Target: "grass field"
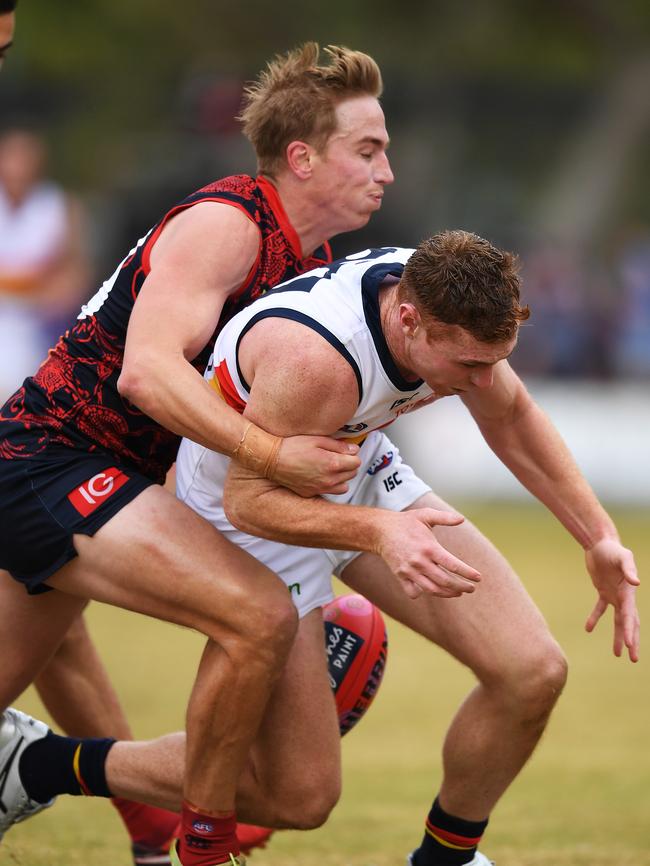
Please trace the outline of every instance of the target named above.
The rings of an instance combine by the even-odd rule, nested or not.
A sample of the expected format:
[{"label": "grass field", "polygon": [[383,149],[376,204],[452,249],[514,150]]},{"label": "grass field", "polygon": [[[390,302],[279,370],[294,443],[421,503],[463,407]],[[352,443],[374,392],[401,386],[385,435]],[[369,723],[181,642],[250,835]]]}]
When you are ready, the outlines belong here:
[{"label": "grass field", "polygon": [[[505,552],[522,576],[568,656],[571,668],[568,686],[540,748],[495,812],[483,848],[502,866],[650,866],[650,690],[648,657],[635,666],[611,655],[611,617],[590,637],[582,628],[595,596],[583,568],[581,551],[546,513],[535,507],[486,505],[464,509]],[[343,799],[325,828],[307,833],[278,833],[268,849],[251,857],[255,866],[403,866],[404,856],[419,840],[422,822],[440,778],[439,748],[448,721],[472,681],[468,674],[443,654],[390,622],[388,668],[382,689],[369,715],[344,741],[345,786]],[[192,633],[95,605],[89,614],[94,632],[139,738],[181,727],[185,703],[201,643]],[[12,830],[0,849],[0,864],[24,866],[129,866],[126,839],[113,809],[104,802],[62,798],[53,810]],[[615,514],[625,543],[635,550],[642,579],[650,579],[650,512],[622,511]],[[18,702],[22,709],[43,715],[37,697],[30,691]],[[641,591],[641,613],[648,619],[650,603]]]}]

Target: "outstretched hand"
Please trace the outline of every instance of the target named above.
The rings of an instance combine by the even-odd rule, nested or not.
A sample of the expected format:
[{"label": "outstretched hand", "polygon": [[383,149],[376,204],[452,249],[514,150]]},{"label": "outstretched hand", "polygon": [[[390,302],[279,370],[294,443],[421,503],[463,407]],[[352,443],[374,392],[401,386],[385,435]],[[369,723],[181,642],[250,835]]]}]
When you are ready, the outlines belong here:
[{"label": "outstretched hand", "polygon": [[426,507],[398,512],[384,511],[382,539],[378,552],[400,581],[407,596],[414,599],[424,594],[442,598],[454,598],[474,591],[481,577],[478,571],[452,554],[438,542],[432,530],[436,525],[453,526],[461,524],[464,519],[460,514]]},{"label": "outstretched hand", "polygon": [[639,638],[640,622],[636,602],[636,587],[640,584],[635,564],[633,554],[614,539],[602,539],[586,552],[586,564],[599,597],[585,625],[587,631],[592,632],[610,604],[614,609],[614,636],[613,651],[618,658],[622,655],[624,645],[627,648],[630,660],[636,662],[639,657]]}]

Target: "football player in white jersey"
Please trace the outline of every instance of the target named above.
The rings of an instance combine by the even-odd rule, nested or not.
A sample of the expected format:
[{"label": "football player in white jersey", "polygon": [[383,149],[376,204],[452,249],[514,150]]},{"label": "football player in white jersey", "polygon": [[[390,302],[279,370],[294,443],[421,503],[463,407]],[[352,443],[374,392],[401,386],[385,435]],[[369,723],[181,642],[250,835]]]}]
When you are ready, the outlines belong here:
[{"label": "football player in white jersey", "polygon": [[[533,495],[542,501],[585,549],[587,568],[599,597],[586,625],[591,631],[610,604],[614,609],[614,652],[638,659],[639,623],[634,594],[638,580],[632,554],[621,545],[614,523],[602,508],[552,425],[507,362],[529,310],[520,304],[515,258],[473,234],[457,231],[434,236],[412,252],[394,249],[370,251],[294,280],[233,318],[218,338],[208,378],[222,398],[251,421],[284,436],[299,433],[365,437],[360,451],[363,469],[346,494],[302,499],[258,474],[187,443],[179,457],[179,493],[235,541],[249,547],[287,582],[314,583],[310,604],[323,603],[331,570],[390,614],[447,651],[473,671],[478,682],[452,722],[443,747],[443,782],[428,816],[422,843],[408,858],[414,866],[488,865],[477,847],[493,807],[534,750],[565,681],[567,662],[540,614],[506,560],[471,524],[453,519],[431,531],[431,516],[449,507],[416,478],[380,430],[410,404],[459,395],[490,446]],[[322,651],[322,636],[306,611],[287,665],[275,689],[238,792],[238,810],[249,819],[272,826],[310,827],[326,818],[339,792],[338,736]],[[183,752],[182,734],[148,744],[118,743],[107,753],[106,778],[112,793],[173,807],[180,802]],[[329,289],[330,304],[320,306]]]}]

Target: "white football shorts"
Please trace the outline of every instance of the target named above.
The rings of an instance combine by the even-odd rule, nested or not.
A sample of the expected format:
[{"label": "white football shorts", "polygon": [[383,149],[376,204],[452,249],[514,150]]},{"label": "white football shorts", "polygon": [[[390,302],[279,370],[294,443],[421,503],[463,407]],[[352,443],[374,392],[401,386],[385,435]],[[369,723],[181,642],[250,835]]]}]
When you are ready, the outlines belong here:
[{"label": "white football shorts", "polygon": [[[226,518],[222,505],[224,484],[230,459],[184,438],[178,453],[176,468],[177,497],[215,526],[226,538],[247,551],[277,574],[287,585],[300,617],[332,600],[334,596],[331,581],[332,574],[339,576],[347,565],[359,555],[359,551],[346,551],[300,547],[259,538],[237,530]],[[345,494],[323,496],[328,500],[341,504],[372,506],[397,511],[406,509],[431,489],[403,462],[396,446],[381,432],[373,431],[360,448],[361,466]]]}]

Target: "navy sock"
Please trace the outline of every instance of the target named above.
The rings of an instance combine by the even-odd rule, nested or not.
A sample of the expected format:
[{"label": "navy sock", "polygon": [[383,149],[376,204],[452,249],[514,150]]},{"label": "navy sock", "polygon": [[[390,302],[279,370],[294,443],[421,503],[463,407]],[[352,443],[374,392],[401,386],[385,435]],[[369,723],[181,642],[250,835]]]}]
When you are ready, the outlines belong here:
[{"label": "navy sock", "polygon": [[20,758],[19,767],[20,778],[29,797],[39,803],[47,802],[58,794],[63,794],[112,797],[105,778],[105,763],[108,752],[114,743],[115,739],[79,739],[60,736],[50,732],[45,737],[27,746]]},{"label": "navy sock", "polygon": [[437,797],[425,823],[425,833],[420,847],[414,854],[414,866],[461,866],[470,862],[474,857],[478,843],[488,823],[487,819],[479,822],[469,821],[450,815],[443,810]]}]

